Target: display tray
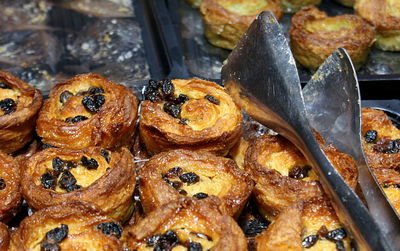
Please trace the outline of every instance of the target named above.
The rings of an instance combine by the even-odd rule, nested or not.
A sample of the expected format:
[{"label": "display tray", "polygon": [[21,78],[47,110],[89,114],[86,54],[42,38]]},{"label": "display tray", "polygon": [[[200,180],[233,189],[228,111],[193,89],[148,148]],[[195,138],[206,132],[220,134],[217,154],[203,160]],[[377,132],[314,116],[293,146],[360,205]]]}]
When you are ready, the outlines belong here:
[{"label": "display tray", "polygon": [[[227,57],[230,51],[213,46],[207,40],[203,34],[204,27],[201,15],[198,9],[194,8],[184,0],[167,0],[172,18],[177,25],[177,31],[181,38],[182,42],[185,61],[190,73],[201,78],[214,79],[220,78],[220,71],[223,62]],[[369,81],[377,82],[378,81],[400,81],[400,53],[392,52],[385,52],[373,47],[367,62],[358,72],[358,78],[360,82]],[[331,15],[336,15],[354,13],[354,9],[345,7],[331,0],[322,0],[322,4],[317,7]],[[292,14],[284,14],[280,21],[286,34],[290,27]],[[298,68],[301,82],[304,83],[310,79],[312,73],[300,66]]]}]

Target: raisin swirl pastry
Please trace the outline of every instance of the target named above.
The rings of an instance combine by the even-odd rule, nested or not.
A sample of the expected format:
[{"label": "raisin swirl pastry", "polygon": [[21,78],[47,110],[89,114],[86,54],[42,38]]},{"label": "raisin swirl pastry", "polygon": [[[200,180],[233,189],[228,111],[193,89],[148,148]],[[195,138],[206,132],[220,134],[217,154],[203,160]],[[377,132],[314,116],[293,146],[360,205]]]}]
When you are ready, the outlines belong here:
[{"label": "raisin swirl pastry", "polygon": [[247,1],[239,0],[202,0],[200,8],[205,24],[205,35],[210,43],[215,46],[232,50],[238,41],[259,13],[266,10],[272,11],[278,20],[282,14],[280,6],[279,0],[245,0]]},{"label": "raisin swirl pastry", "polygon": [[164,205],[158,208],[139,221],[136,225],[129,226],[125,228],[121,239],[125,248],[138,251],[147,250],[226,250],[232,251],[247,250],[246,241],[242,231],[234,220],[229,216],[221,214],[217,208],[213,204],[203,203],[197,200],[189,198],[185,198]]},{"label": "raisin swirl pastry", "polygon": [[[251,175],[256,184],[253,191],[261,213],[269,220],[274,219],[276,215],[288,206],[302,199],[310,198],[318,195],[322,195],[323,191],[318,180],[318,177],[314,170],[301,153],[293,144],[281,136],[277,135],[262,135],[251,144],[247,151],[245,159],[245,168]],[[357,166],[353,158],[340,152],[331,145],[325,145],[322,139],[318,137],[322,149],[332,163],[350,187],[355,189],[357,184],[358,171]]]},{"label": "raisin swirl pastry", "polygon": [[96,147],[80,150],[73,150],[57,148],[49,148],[35,154],[26,163],[22,181],[22,189],[24,196],[28,203],[32,208],[37,210],[63,202],[72,200],[83,201],[95,205],[105,213],[114,219],[124,221],[129,217],[133,209],[133,205],[132,196],[134,191],[136,179],[135,170],[132,156],[128,149],[122,148],[118,151],[109,151]]},{"label": "raisin swirl pastry", "polygon": [[301,65],[311,70],[316,70],[324,61],[329,55],[339,48],[343,48],[347,50],[356,68],[359,68],[366,60],[371,47],[375,40],[375,31],[374,27],[360,17],[355,15],[343,15],[332,17],[328,17],[326,13],[321,11],[314,7],[306,7],[294,15],[289,33],[290,34],[291,46],[294,56]]},{"label": "raisin swirl pastry", "polygon": [[36,130],[38,135],[42,138],[43,142],[54,146],[72,149],[81,149],[93,146],[98,146],[106,148],[114,148],[122,146],[129,147],[132,143],[137,115],[138,101],[134,94],[126,87],[110,81],[96,74],[85,74],[78,75],[68,81],[55,85],[51,90],[49,99],[45,101],[44,105],[39,114]]},{"label": "raisin swirl pastry", "polygon": [[375,44],[380,49],[387,51],[400,51],[400,2],[397,0],[356,0],[354,7],[357,14],[371,23],[376,27],[378,32],[377,36],[377,40]]},{"label": "raisin swirl pastry", "polygon": [[75,202],[69,203],[64,203],[40,210],[36,212],[31,216],[26,217],[21,223],[19,228],[11,234],[10,251],[23,250],[42,250],[46,251],[53,250],[80,250],[84,251],[95,250],[107,250],[111,251],[118,250],[123,251],[119,239],[122,233],[122,227],[112,219],[104,215],[93,207]]},{"label": "raisin swirl pastry", "polygon": [[15,152],[26,145],[33,137],[33,132],[38,112],[42,104],[42,96],[40,92],[20,79],[5,71],[0,71],[0,150],[9,153]]},{"label": "raisin swirl pastry", "polygon": [[206,201],[209,196],[216,196],[222,201],[221,211],[232,216],[238,216],[251,193],[253,186],[253,182],[248,175],[238,168],[234,161],[230,159],[222,157],[217,157],[212,154],[205,152],[194,152],[186,150],[173,150],[175,151],[164,152],[154,156],[146,164],[139,172],[140,182],[140,189],[142,204],[145,212],[149,212],[170,201],[176,200],[181,197],[187,196]]},{"label": "raisin swirl pastry", "polygon": [[0,222],[0,250],[8,250],[9,246],[10,238],[9,229],[8,231],[8,226],[3,223]]},{"label": "raisin swirl pastry", "polygon": [[150,81],[145,92],[145,96],[146,100],[142,102],[139,126],[141,140],[145,145],[147,150],[150,154],[154,154],[163,151],[181,148],[191,150],[203,150],[214,153],[218,155],[226,155],[229,150],[236,142],[239,138],[242,126],[242,116],[240,111],[231,98],[222,87],[215,83],[197,79],[190,79],[186,80],[174,79],[176,80]]},{"label": "raisin swirl pastry", "polygon": [[339,250],[353,250],[352,242],[336,215],[334,210],[329,202],[324,198],[318,196],[304,202],[297,203],[284,210],[268,228],[266,231],[255,237],[256,246],[256,250],[264,251],[291,250],[330,250],[334,251]]},{"label": "raisin swirl pastry", "polygon": [[12,157],[0,151],[0,221],[8,221],[13,215],[16,211],[21,202],[20,181],[20,167],[18,162]]}]

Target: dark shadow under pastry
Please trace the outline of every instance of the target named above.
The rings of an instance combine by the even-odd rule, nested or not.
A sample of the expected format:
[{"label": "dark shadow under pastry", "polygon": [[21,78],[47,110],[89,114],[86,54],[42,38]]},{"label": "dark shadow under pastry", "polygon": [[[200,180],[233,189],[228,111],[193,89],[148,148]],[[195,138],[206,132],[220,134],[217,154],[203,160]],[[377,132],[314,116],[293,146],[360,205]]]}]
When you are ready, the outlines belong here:
[{"label": "dark shadow under pastry", "polygon": [[24,196],[30,206],[37,210],[70,200],[83,201],[95,205],[105,213],[114,219],[122,221],[127,220],[131,215],[133,208],[133,199],[132,197],[135,187],[136,180],[135,169],[132,156],[128,149],[122,148],[117,151],[110,151],[100,148],[95,147],[81,150],[73,150],[57,148],[49,148],[35,154],[29,159],[25,165],[22,180],[22,188]]},{"label": "dark shadow under pastry", "polygon": [[290,36],[291,49],[296,60],[303,66],[311,70],[316,70],[325,60],[329,55],[339,48],[344,48],[350,56],[356,68],[359,68],[366,60],[371,47],[375,40],[375,31],[374,27],[360,17],[355,15],[350,15],[346,14],[333,17],[328,17],[326,13],[321,11],[314,7],[307,7],[293,15],[291,27],[289,32]]},{"label": "dark shadow under pastry", "polygon": [[236,142],[239,138],[242,126],[242,115],[239,109],[234,103],[231,97],[227,94],[223,88],[215,83],[198,79],[189,79],[185,80],[175,79],[176,80],[150,81],[145,92],[145,96],[146,100],[142,102],[139,126],[141,140],[145,145],[147,150],[151,155],[163,151],[175,149],[202,150],[214,153],[218,155],[226,155],[229,150]]},{"label": "dark shadow under pastry", "polygon": [[145,213],[151,212],[162,205],[182,197],[193,197],[202,201],[208,201],[213,196],[217,197],[222,201],[221,211],[232,216],[238,216],[251,193],[253,186],[253,182],[247,174],[238,168],[234,161],[230,159],[222,157],[218,157],[206,152],[195,152],[184,150],[175,150],[154,155],[139,172],[141,200]]},{"label": "dark shadow under pastry", "polygon": [[20,167],[18,162],[12,157],[0,151],[0,220],[4,222],[9,220],[13,216],[21,202],[20,182]]},{"label": "dark shadow under pastry", "polygon": [[36,212],[31,216],[26,217],[21,223],[19,228],[11,234],[11,240],[10,251],[23,250],[73,250],[88,251],[92,250],[123,251],[119,239],[122,233],[122,227],[112,219],[102,214],[94,208],[89,206],[74,202],[70,203],[65,203],[50,207]]},{"label": "dark shadow under pastry", "polygon": [[137,99],[131,90],[124,86],[110,81],[96,74],[81,74],[65,82],[57,84],[51,89],[49,99],[46,100],[39,114],[36,130],[44,143],[59,147],[74,149],[81,149],[93,146],[98,146],[110,149],[123,146],[130,147],[133,142],[133,137],[137,116],[138,103]]},{"label": "dark shadow under pastry", "polygon": [[10,241],[10,236],[8,226],[3,223],[0,222],[0,250],[8,250]]},{"label": "dark shadow under pastry", "polygon": [[11,153],[16,151],[25,146],[32,138],[38,111],[42,104],[42,96],[40,92],[20,79],[5,71],[0,71],[0,150],[7,153]]},{"label": "dark shadow under pastry", "polygon": [[[245,168],[251,175],[256,184],[253,190],[260,211],[268,220],[272,220],[277,215],[286,207],[300,200],[324,194],[314,170],[299,150],[290,142],[281,136],[277,135],[262,135],[253,142],[247,151],[245,161]],[[332,163],[350,187],[354,190],[357,185],[358,170],[355,162],[350,156],[340,152],[331,145],[326,145],[319,136],[319,142],[322,149]]]},{"label": "dark shadow under pastry", "polygon": [[334,0],[337,2],[347,7],[353,7],[355,3],[355,0]]},{"label": "dark shadow under pastry", "polygon": [[354,7],[356,13],[374,25],[377,29],[377,39],[375,45],[380,49],[387,51],[400,51],[400,3],[396,0],[356,0]]},{"label": "dark shadow under pastry", "polygon": [[278,21],[282,14],[279,1],[277,0],[245,0],[247,1],[239,0],[202,0],[200,8],[205,25],[205,35],[210,43],[215,46],[232,50],[236,45],[240,38],[261,11],[270,10],[276,17]]},{"label": "dark shadow under pastry", "polygon": [[236,251],[247,250],[246,240],[241,230],[235,221],[229,216],[221,214],[214,205],[189,198],[185,198],[164,205],[149,214],[135,225],[126,227],[121,239],[125,248],[138,251],[151,249],[158,250],[170,250],[173,246],[175,250],[217,250]]}]

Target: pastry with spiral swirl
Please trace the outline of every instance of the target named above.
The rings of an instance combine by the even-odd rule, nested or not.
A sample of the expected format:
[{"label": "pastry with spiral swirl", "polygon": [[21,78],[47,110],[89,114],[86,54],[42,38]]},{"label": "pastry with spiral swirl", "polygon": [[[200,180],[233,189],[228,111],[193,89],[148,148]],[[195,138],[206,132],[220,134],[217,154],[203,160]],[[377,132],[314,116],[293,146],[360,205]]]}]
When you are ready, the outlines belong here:
[{"label": "pastry with spiral swirl", "polygon": [[21,222],[19,227],[11,236],[10,251],[22,250],[26,251],[31,250],[77,250],[88,251],[93,250],[122,251],[122,247],[119,239],[122,233],[122,228],[119,223],[115,222],[110,218],[104,215],[94,208],[88,205],[74,202],[64,203],[40,210],[27,217]]},{"label": "pastry with spiral swirl", "polygon": [[246,240],[241,230],[235,221],[229,216],[220,213],[215,205],[188,198],[183,198],[176,201],[161,206],[134,225],[126,227],[121,239],[125,248],[141,251],[146,250],[230,250],[243,251],[247,250]]},{"label": "pastry with spiral swirl", "polygon": [[57,84],[51,89],[49,99],[46,100],[39,114],[36,130],[44,143],[59,147],[73,149],[81,149],[93,146],[103,147],[109,149],[115,148],[123,146],[129,147],[132,145],[133,137],[137,115],[138,103],[137,99],[130,89],[122,85],[110,81],[96,74],[81,74],[65,82]]},{"label": "pastry with spiral swirl", "polygon": [[232,216],[238,216],[251,193],[253,186],[253,182],[247,174],[238,168],[234,161],[230,159],[222,157],[218,157],[206,152],[196,152],[185,150],[172,150],[174,151],[164,152],[154,156],[150,160],[144,167],[139,170],[141,199],[144,210],[147,213],[154,210],[161,205],[178,199],[182,197],[192,197],[202,201],[208,201],[212,196],[216,196],[222,203],[220,208],[222,212]]},{"label": "pastry with spiral swirl", "polygon": [[226,155],[229,150],[236,142],[239,138],[242,126],[242,114],[231,98],[222,87],[215,83],[198,79],[175,79],[173,80],[150,81],[145,92],[145,96],[146,100],[142,102],[139,126],[141,140],[144,144],[149,154],[155,154],[162,151],[175,149],[204,150],[219,155]]},{"label": "pastry with spiral swirl", "polygon": [[316,70],[325,60],[329,55],[339,48],[344,48],[349,54],[357,69],[366,61],[371,47],[375,40],[375,28],[359,16],[353,15],[341,15],[333,17],[328,17],[326,13],[321,11],[314,7],[307,7],[293,15],[291,27],[289,32],[290,36],[292,52],[297,61],[303,66],[311,70]]},{"label": "pastry with spiral swirl", "polygon": [[63,202],[74,200],[87,202],[96,206],[106,214],[117,220],[123,221],[128,219],[133,209],[133,202],[132,197],[135,187],[136,178],[132,155],[126,147],[115,151],[109,151],[102,148],[95,147],[81,150],[74,150],[58,148],[49,148],[39,152],[30,157],[25,165],[22,180],[22,189],[24,196],[28,203],[33,209],[38,210]]},{"label": "pastry with spiral swirl", "polygon": [[260,12],[267,10],[272,11],[278,20],[282,14],[279,1],[277,0],[245,0],[247,1],[239,0],[202,0],[200,7],[200,10],[202,14],[205,25],[205,35],[210,43],[215,46],[232,50],[236,45],[240,38]]},{"label": "pastry with spiral swirl", "polygon": [[5,71],[0,71],[0,151],[11,153],[20,149],[26,145],[32,138],[37,115],[42,104],[42,96],[39,90],[37,90],[20,79]]}]

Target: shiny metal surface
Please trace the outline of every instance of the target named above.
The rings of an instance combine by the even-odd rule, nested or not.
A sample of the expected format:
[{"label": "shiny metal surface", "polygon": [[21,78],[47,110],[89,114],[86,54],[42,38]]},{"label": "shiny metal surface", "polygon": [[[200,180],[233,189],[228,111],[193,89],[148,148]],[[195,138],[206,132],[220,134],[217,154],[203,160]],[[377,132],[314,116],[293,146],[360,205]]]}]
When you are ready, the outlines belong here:
[{"label": "shiny metal surface", "polygon": [[324,189],[333,200],[335,209],[340,219],[351,232],[357,243],[359,250],[394,250],[387,241],[376,223],[358,197],[345,183],[323,153],[316,140],[306,115],[299,79],[294,60],[284,35],[274,16],[269,12],[262,12],[254,22],[230,55],[222,70],[222,78],[225,86],[240,107],[260,122],[266,125],[290,140],[298,147],[313,165],[318,173]]},{"label": "shiny metal surface", "polygon": [[391,206],[378,183],[366,163],[362,149],[361,118],[361,101],[358,82],[355,71],[349,56],[344,49],[338,49],[329,57],[314,75],[309,82],[303,89],[303,94],[307,113],[307,117],[312,127],[318,131],[327,143],[332,143],[343,152],[352,155],[359,167],[359,182],[370,212],[390,244],[394,247],[400,247],[400,221],[396,213],[395,209]]}]

